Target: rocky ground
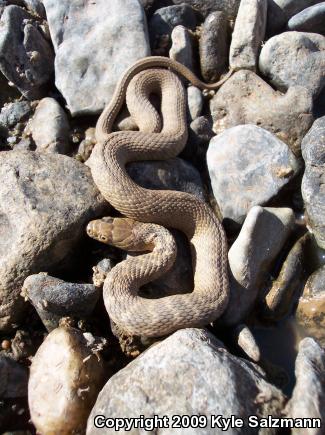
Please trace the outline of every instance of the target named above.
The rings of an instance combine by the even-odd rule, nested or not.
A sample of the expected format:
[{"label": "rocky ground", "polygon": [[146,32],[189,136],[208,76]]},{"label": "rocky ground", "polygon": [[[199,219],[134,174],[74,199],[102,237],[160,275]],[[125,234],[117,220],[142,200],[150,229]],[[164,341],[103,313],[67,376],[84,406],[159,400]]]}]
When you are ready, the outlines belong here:
[{"label": "rocky ground", "polygon": [[[98,413],[113,418],[145,416],[210,415],[236,416],[247,420],[248,415],[325,419],[325,2],[310,0],[103,0],[80,2],[76,0],[0,0],[0,338],[0,432],[14,434],[76,434],[115,433],[114,429],[96,429],[92,423]],[[232,68],[234,74],[215,92],[206,92],[187,84],[189,142],[179,157],[161,162],[139,162],[128,165],[129,175],[142,187],[187,191],[208,202],[223,222],[229,242],[230,301],[222,317],[205,329],[185,329],[158,340],[128,336],[109,320],[102,301],[101,280],[127,254],[88,238],[84,228],[93,218],[117,214],[99,193],[85,164],[96,142],[93,127],[126,68],[149,54],[167,56],[184,64],[206,82],[218,81]],[[178,257],[170,273],[140,290],[147,298],[173,294],[181,287],[191,290],[193,279],[189,248],[183,234],[173,230],[178,249]],[[220,434],[221,428],[199,427],[152,430],[148,433]],[[256,429],[245,427],[228,429],[227,434],[281,434],[277,429]],[[137,128],[125,108],[116,121],[115,130],[133,130]],[[324,434],[323,429],[291,429],[292,434]],[[141,428],[130,433],[145,433]]]}]

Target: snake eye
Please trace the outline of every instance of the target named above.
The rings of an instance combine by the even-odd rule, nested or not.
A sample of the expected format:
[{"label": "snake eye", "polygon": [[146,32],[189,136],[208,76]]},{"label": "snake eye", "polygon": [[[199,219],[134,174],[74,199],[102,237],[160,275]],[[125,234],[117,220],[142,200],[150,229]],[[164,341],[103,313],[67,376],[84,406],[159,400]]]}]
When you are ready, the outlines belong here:
[{"label": "snake eye", "polygon": [[101,236],[100,239],[102,241],[107,241],[107,238],[105,236]]}]

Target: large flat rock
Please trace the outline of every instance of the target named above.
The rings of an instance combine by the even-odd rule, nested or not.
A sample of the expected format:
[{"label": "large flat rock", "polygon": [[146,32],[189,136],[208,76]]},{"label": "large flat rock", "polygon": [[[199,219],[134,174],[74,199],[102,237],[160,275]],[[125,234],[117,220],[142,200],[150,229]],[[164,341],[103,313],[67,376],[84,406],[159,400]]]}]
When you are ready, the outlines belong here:
[{"label": "large flat rock", "polygon": [[0,154],[0,268],[0,331],[10,329],[21,317],[23,306],[23,299],[20,295],[23,282],[28,275],[42,271],[46,272],[65,261],[84,232],[87,222],[104,212],[105,202],[93,182],[89,169],[84,165],[69,157],[58,155],[24,151],[8,151]]},{"label": "large flat rock", "polygon": [[[117,433],[113,428],[94,428],[94,416],[103,415],[112,419],[123,416],[125,418],[163,416],[170,418],[166,427],[150,431],[163,434],[217,435],[225,433],[220,427],[211,425],[211,416],[221,415],[225,417],[235,416],[245,419],[245,425],[241,428],[229,428],[226,433],[232,435],[258,433],[247,425],[247,417],[252,414],[262,416],[271,415],[279,417],[285,398],[281,391],[267,382],[261,369],[257,366],[233,355],[211,334],[203,330],[195,329],[183,329],[175,333],[160,343],[153,346],[116,374],[108,381],[100,393],[88,419],[87,435]],[[172,428],[173,416],[198,415],[206,416],[207,425],[183,428]],[[139,428],[132,428],[131,434],[141,434],[146,431]],[[120,433],[128,433],[124,427]],[[268,434],[273,434],[272,429]]]},{"label": "large flat rock", "polygon": [[106,103],[110,101],[117,83],[125,70],[137,60],[150,54],[147,30],[146,20],[141,4],[136,0],[100,0],[89,2],[85,2],[81,0],[44,0],[51,36],[56,54],[55,63],[55,69],[56,85],[66,100],[68,108],[73,116],[78,115],[96,114],[102,111]]}]

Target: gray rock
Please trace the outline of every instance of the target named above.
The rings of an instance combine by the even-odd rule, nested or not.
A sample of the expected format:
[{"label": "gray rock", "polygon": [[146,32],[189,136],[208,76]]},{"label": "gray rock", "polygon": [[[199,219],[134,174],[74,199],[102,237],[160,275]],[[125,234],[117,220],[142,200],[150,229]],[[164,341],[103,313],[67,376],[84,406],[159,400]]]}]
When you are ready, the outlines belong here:
[{"label": "gray rock", "polygon": [[288,22],[288,26],[289,30],[293,30],[305,32],[311,32],[325,34],[325,1],[305,9],[299,13],[293,16]]},{"label": "gray rock", "polygon": [[30,12],[39,16],[40,17],[45,19],[46,18],[46,14],[45,9],[43,3],[39,0],[23,0],[23,2],[25,6]]},{"label": "gray rock", "polygon": [[[325,413],[325,353],[324,349],[320,347],[316,341],[308,337],[302,340],[299,345],[299,350],[295,365],[296,384],[293,392],[292,397],[287,406],[287,415],[291,418],[317,418],[324,423]],[[318,429],[292,429],[292,435],[304,434],[305,435],[322,435],[324,431],[322,427]]]},{"label": "gray rock", "polygon": [[267,0],[244,0],[246,1],[241,1],[236,20],[234,29],[232,34],[232,38],[230,47],[229,60],[230,67],[235,70],[246,69],[256,71],[258,61],[258,57],[265,34],[267,17]]},{"label": "gray rock", "polygon": [[35,145],[32,140],[31,138],[28,137],[21,139],[19,142],[14,145],[14,150],[27,151],[34,151],[35,149]]},{"label": "gray rock", "polygon": [[[169,434],[174,432],[200,435],[205,434],[218,435],[224,433],[221,428],[211,428],[211,415],[235,416],[245,418],[251,414],[279,416],[285,399],[281,391],[266,381],[262,370],[257,366],[229,353],[220,341],[207,331],[196,329],[185,329],[176,332],[165,340],[153,346],[116,374],[108,381],[100,393],[88,419],[86,435],[116,433],[114,429],[105,428],[97,430],[94,426],[94,417],[99,414],[115,418],[119,417],[130,418],[142,415],[147,417],[155,415],[168,417],[170,425],[166,428],[159,428],[159,433]],[[202,415],[207,417],[207,426],[202,428],[188,429],[171,429],[172,415]],[[228,434],[248,434],[253,432],[246,426],[242,428],[234,428],[227,430]],[[143,430],[134,428],[131,433],[140,434]]]},{"label": "gray rock", "polygon": [[227,309],[218,322],[228,325],[235,325],[241,322],[247,316],[254,306],[260,288],[268,273],[271,265],[283,246],[294,226],[294,214],[291,208],[263,208],[259,206],[255,206],[249,211],[238,237],[231,247],[228,254],[229,263],[231,272],[230,277],[230,298]]},{"label": "gray rock", "polygon": [[291,150],[297,155],[300,155],[300,148],[302,139],[312,125],[313,119],[312,110],[313,106],[311,94],[304,88],[300,87],[291,87],[285,95],[275,92],[272,87],[266,83],[252,71],[246,71],[242,70],[237,72],[223,85],[210,102],[210,108],[213,121],[213,129],[217,135],[226,129],[241,124],[255,124],[269,131],[274,134],[281,140],[290,146]]},{"label": "gray rock", "polygon": [[313,336],[321,341],[321,345],[325,345],[324,333],[325,321],[325,290],[324,286],[325,278],[325,265],[315,271],[308,279],[305,285],[302,296],[300,297],[296,313],[296,317],[299,324]]},{"label": "gray rock", "polygon": [[10,151],[0,153],[0,201],[3,205],[0,216],[1,239],[0,246],[1,265],[0,270],[0,330],[10,330],[21,316],[24,303],[23,298],[19,296],[24,279],[31,274],[46,270],[47,271],[66,261],[71,254],[73,248],[83,234],[88,221],[102,213],[106,207],[105,202],[93,183],[89,168],[69,157],[35,152]]},{"label": "gray rock", "polygon": [[301,146],[302,154],[306,165],[321,165],[325,164],[325,115],[314,122],[311,128],[303,139]]},{"label": "gray rock", "polygon": [[188,132],[189,135],[187,143],[185,148],[182,152],[181,156],[190,161],[194,163],[198,169],[203,171],[203,166],[205,169],[206,152],[209,142],[214,135],[211,123],[206,116],[200,116],[191,122]]},{"label": "gray rock", "polygon": [[27,396],[28,370],[24,367],[12,359],[8,357],[0,355],[0,399],[7,399],[18,398],[22,397]]},{"label": "gray rock", "polygon": [[95,265],[92,269],[93,271],[93,275],[92,280],[94,284],[94,286],[98,287],[102,287],[107,275],[115,265],[111,258],[105,258],[101,260],[100,260],[97,265]]},{"label": "gray rock", "polygon": [[69,150],[69,136],[70,128],[66,113],[64,111],[59,104],[54,98],[47,97],[40,101],[36,108],[34,116],[30,124],[30,130],[38,151],[43,151],[53,153],[66,154]]},{"label": "gray rock", "polygon": [[218,203],[223,217],[233,220],[239,224],[243,222],[248,211],[253,205],[263,205],[278,194],[281,189],[289,182],[299,169],[298,161],[286,145],[269,132],[254,125],[241,125],[229,129],[211,139],[207,153],[207,163],[214,196]]},{"label": "gray rock", "polygon": [[302,144],[303,156],[305,160],[305,170],[302,181],[301,190],[305,205],[308,224],[315,236],[317,243],[321,248],[325,249],[325,224],[324,220],[325,208],[325,193],[323,187],[325,183],[325,116],[315,121],[311,129],[304,139]]},{"label": "gray rock", "polygon": [[171,35],[172,44],[171,48],[169,52],[169,57],[174,60],[175,60],[184,65],[191,70],[193,70],[193,51],[192,46],[191,37],[188,30],[183,26],[178,25],[174,28]]},{"label": "gray rock", "polygon": [[213,82],[218,80],[222,74],[226,72],[228,63],[228,53],[229,33],[229,29],[225,14],[221,10],[208,15],[203,25],[199,42],[200,66],[202,75],[205,81],[209,82]]},{"label": "gray rock", "polygon": [[267,15],[267,20],[266,31],[267,39],[272,36],[281,32],[284,28],[288,20],[286,15],[282,9],[278,5],[275,0],[268,0]]},{"label": "gray rock", "polygon": [[234,337],[236,345],[242,350],[247,358],[257,363],[261,360],[261,353],[258,345],[250,329],[245,324],[241,324],[234,328],[233,338]]},{"label": "gray rock", "polygon": [[0,118],[0,124],[1,124],[8,129],[14,127],[17,123],[22,122],[27,120],[33,109],[28,101],[19,101],[11,103],[6,105],[1,109]]},{"label": "gray rock", "polygon": [[264,318],[274,321],[278,321],[286,317],[292,313],[293,306],[296,306],[302,290],[302,286],[305,278],[306,263],[305,259],[309,246],[311,238],[311,234],[308,232],[301,237],[300,237],[290,250],[286,258],[276,279],[273,280],[272,283],[267,291],[263,307],[260,311]]},{"label": "gray rock", "polygon": [[178,4],[185,3],[190,5],[196,10],[205,18],[211,13],[218,11],[223,11],[226,15],[228,19],[233,19],[236,17],[240,2],[240,0],[172,0],[174,4]]},{"label": "gray rock", "polygon": [[22,295],[31,302],[37,311],[42,321],[49,332],[59,326],[60,319],[64,317],[72,317],[80,319],[90,316],[99,298],[99,289],[90,284],[70,283],[64,281],[60,279],[49,276],[45,273],[39,273],[27,277],[24,282],[22,290]]},{"label": "gray rock", "polygon": [[266,42],[261,51],[259,61],[259,68],[262,74],[266,76],[277,89],[284,91],[290,87],[298,85],[306,87],[312,94],[315,99],[325,85],[325,76],[324,72],[325,66],[325,37],[316,33],[298,32],[291,31],[282,33],[273,37]]},{"label": "gray rock", "polygon": [[[11,84],[6,77],[2,74],[1,69],[0,72],[0,86],[1,90],[0,99],[0,105],[1,107],[5,104],[21,97],[21,94],[15,86],[11,85]],[[1,15],[1,8],[0,10],[0,17]]]},{"label": "gray rock", "polygon": [[17,6],[12,5],[6,7],[1,17],[0,48],[0,68],[2,72],[19,90],[28,100],[37,99],[43,96],[45,92],[45,86],[49,81],[53,73],[53,67],[54,57],[52,49],[48,42],[44,39],[33,16],[23,9]]},{"label": "gray rock", "polygon": [[285,14],[287,18],[288,19],[299,12],[306,8],[315,4],[320,3],[320,0],[273,0],[282,10]]},{"label": "gray rock", "polygon": [[163,161],[146,161],[130,163],[127,167],[127,171],[130,177],[138,184],[143,187],[157,190],[166,189],[188,192],[203,200],[205,200],[204,189],[199,172],[190,164],[179,158],[174,158]]},{"label": "gray rock", "polygon": [[163,43],[170,47],[171,35],[172,31],[176,26],[181,25],[189,29],[195,29],[197,22],[195,14],[191,6],[184,4],[169,6],[158,9],[152,16],[149,22],[149,31],[151,46],[153,50],[160,49]]},{"label": "gray rock", "polygon": [[110,100],[112,96],[117,83],[124,71],[137,60],[150,54],[145,15],[141,6],[137,0],[98,0],[94,2],[83,3],[81,8],[79,2],[48,0],[44,0],[51,35],[56,54],[55,61],[55,84],[65,98],[69,109],[73,116],[99,113]]},{"label": "gray rock", "polygon": [[203,105],[203,98],[202,93],[200,89],[194,86],[189,86],[187,89],[187,95],[188,109],[190,121],[192,121],[200,116],[202,111]]}]

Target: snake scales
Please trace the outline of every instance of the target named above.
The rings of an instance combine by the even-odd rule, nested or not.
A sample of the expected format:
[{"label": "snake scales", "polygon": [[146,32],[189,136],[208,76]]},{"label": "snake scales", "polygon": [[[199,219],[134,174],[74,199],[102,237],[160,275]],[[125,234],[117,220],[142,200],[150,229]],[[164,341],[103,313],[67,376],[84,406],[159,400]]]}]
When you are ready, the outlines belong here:
[{"label": "snake scales", "polygon": [[[214,320],[222,314],[228,302],[227,243],[222,226],[210,208],[202,201],[190,194],[182,192],[149,190],[141,187],[131,180],[124,167],[127,163],[139,160],[162,160],[174,157],[182,150],[187,141],[186,104],[184,88],[179,78],[169,68],[183,76],[201,89],[215,89],[228,78],[231,72],[221,81],[215,84],[203,84],[193,73],[182,65],[165,57],[148,57],[137,62],[123,75],[110,103],[101,114],[96,127],[97,142],[87,163],[91,170],[94,181],[105,199],[126,218],[106,218],[90,222],[87,227],[87,233],[93,238],[127,250],[144,251],[143,255],[129,258],[116,265],[107,275],[103,288],[105,305],[111,319],[129,334],[148,336],[161,336],[185,327],[202,326]],[[194,290],[190,293],[172,295],[158,299],[143,298],[138,295],[139,288],[166,272],[173,264],[176,254],[176,247],[172,236],[165,227],[175,228],[185,233],[190,243],[194,276]],[[130,114],[139,127],[139,131],[127,131],[112,132],[112,125],[126,98]],[[148,99],[152,93],[159,94],[161,102],[160,115]]]}]

